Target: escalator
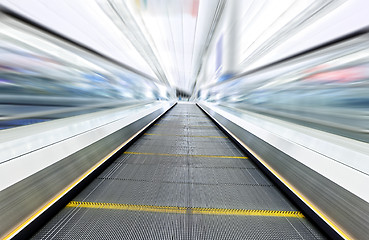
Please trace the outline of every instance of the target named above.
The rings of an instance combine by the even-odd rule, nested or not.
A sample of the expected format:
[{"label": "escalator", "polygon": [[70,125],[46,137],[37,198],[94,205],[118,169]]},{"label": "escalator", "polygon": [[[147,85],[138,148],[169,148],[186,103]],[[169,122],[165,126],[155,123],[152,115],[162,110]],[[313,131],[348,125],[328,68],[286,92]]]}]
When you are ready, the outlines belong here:
[{"label": "escalator", "polygon": [[161,118],[105,170],[84,189],[44,226],[34,235],[32,239],[322,239],[326,238],[280,191],[256,166],[195,104],[178,104]]}]

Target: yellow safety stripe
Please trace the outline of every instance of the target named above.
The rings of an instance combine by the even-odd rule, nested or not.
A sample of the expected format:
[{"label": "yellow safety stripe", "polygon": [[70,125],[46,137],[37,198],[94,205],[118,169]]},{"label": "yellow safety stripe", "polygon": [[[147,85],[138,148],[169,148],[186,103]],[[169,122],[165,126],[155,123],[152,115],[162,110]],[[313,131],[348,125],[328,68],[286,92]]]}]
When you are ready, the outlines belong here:
[{"label": "yellow safety stripe", "polygon": [[72,201],[65,207],[95,208],[96,209],[106,209],[121,210],[134,211],[157,212],[164,213],[197,214],[220,215],[226,215],[249,216],[258,216],[279,217],[283,217],[304,218],[304,216],[301,212],[297,211],[285,211],[263,210],[234,209],[209,208],[193,207],[184,207],[162,206],[144,205],[126,204],[108,203],[86,202]]},{"label": "yellow safety stripe", "polygon": [[155,124],[153,125],[160,126],[174,127],[178,128],[179,127],[188,127],[192,128],[190,127],[199,128],[216,128],[215,126],[205,125],[182,125],[166,124]]},{"label": "yellow safety stripe", "polygon": [[170,116],[175,117],[196,117],[205,118],[209,118],[205,115],[194,115],[188,114],[190,115],[183,115],[174,114],[170,115],[166,115],[166,117],[172,117]]},{"label": "yellow safety stripe", "polygon": [[225,136],[205,136],[189,135],[190,136],[184,135],[178,135],[162,134],[154,134],[146,133],[143,135],[158,136],[169,136],[184,137],[193,137],[208,138],[229,138]]}]

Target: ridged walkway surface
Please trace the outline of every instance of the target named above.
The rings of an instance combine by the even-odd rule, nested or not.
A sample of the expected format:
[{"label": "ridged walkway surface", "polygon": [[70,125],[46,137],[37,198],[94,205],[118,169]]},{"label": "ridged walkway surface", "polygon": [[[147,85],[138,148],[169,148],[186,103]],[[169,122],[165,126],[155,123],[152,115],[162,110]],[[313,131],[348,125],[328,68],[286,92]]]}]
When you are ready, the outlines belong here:
[{"label": "ridged walkway surface", "polygon": [[165,115],[55,217],[35,235],[33,239],[210,239],[324,239],[324,237],[273,184],[212,122],[195,104],[178,104]]}]

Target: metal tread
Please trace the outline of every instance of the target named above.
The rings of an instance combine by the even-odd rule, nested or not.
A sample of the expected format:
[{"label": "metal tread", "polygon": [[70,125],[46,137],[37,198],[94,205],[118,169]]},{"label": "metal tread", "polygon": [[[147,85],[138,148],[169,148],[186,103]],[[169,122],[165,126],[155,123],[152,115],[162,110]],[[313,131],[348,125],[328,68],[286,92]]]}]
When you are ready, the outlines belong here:
[{"label": "metal tread", "polygon": [[[178,105],[171,110],[150,129],[147,133],[160,133],[156,135],[144,135],[126,151],[138,154],[124,154],[113,162],[103,173],[75,197],[73,201],[35,235],[33,239],[326,239],[296,208],[255,165],[250,159],[234,158],[245,156],[228,138],[206,138],[206,136],[225,136],[221,131],[206,126],[215,126],[194,104]],[[201,130],[195,130],[189,126],[196,126]],[[228,158],[218,158],[213,156],[224,156]]]}]

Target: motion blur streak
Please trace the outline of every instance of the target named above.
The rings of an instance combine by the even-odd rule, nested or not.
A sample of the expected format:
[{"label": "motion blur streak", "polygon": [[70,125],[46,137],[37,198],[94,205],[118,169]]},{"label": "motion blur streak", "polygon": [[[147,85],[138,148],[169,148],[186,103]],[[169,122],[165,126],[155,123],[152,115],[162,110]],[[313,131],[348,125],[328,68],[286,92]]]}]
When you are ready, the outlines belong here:
[{"label": "motion blur streak", "polygon": [[[36,3],[25,3],[5,0],[4,5],[27,15],[36,21],[77,41],[86,41],[86,46],[98,50],[114,62],[23,24],[2,14],[0,47],[2,56],[0,60],[1,108],[2,129],[26,123],[8,120],[24,118],[30,123],[61,117],[60,112],[68,116],[116,105],[125,102],[172,98],[177,89],[177,95],[194,100],[217,102],[260,112],[311,122],[320,125],[330,125],[359,133],[367,132],[366,117],[365,81],[368,77],[367,52],[365,48],[367,35],[357,36],[335,46],[330,46],[292,59],[282,60],[367,26],[366,22],[361,20],[366,14],[363,0],[348,1],[342,0],[263,1],[187,0],[177,4],[170,0],[150,1],[122,0],[91,1],[88,8],[84,1],[56,1],[54,5],[42,0]],[[54,14],[63,18],[63,25],[56,20],[46,21],[49,14]],[[79,22],[91,22],[94,28],[78,31],[84,25]],[[344,135],[363,140],[365,136],[354,136],[350,133]],[[34,106],[24,107],[25,102]],[[117,62],[127,64],[122,67]],[[9,108],[9,104],[17,104]],[[270,67],[264,67],[276,62]]]},{"label": "motion blur streak", "polygon": [[[368,82],[369,78],[369,51],[367,47],[369,42],[369,34],[366,30],[357,35],[337,44],[289,59],[285,61],[264,68],[260,70],[240,75],[229,81],[219,84],[215,84],[202,88],[198,93],[201,100],[218,103],[227,106],[252,111],[321,129],[368,142],[368,132],[369,98],[368,94],[369,88]],[[227,89],[226,93],[223,89]]]},{"label": "motion blur streak", "polygon": [[[313,220],[328,236],[363,239],[369,235],[369,146],[369,0],[363,0],[56,0],[0,0],[0,237],[11,238],[20,232],[26,234],[40,218],[56,202],[87,177],[92,179],[98,166],[107,164],[115,159],[109,157],[116,153],[133,162],[113,165],[114,171],[122,167],[130,173],[140,172],[141,177],[112,179],[112,196],[133,196],[132,205],[122,201],[122,206],[172,206],[157,199],[162,196],[172,198],[174,205],[194,209],[196,197],[210,209],[253,209],[281,211],[297,206],[303,211],[307,221]],[[169,240],[177,237],[168,232],[183,231],[190,240],[200,233],[209,238],[205,230],[233,239],[242,239],[228,234],[221,222],[207,214],[212,225],[202,220],[195,221],[191,211],[185,211],[185,224],[170,219],[165,233]],[[130,239],[144,238],[143,231],[156,234],[152,227],[164,228],[156,214],[155,221],[145,219],[149,227],[138,227],[108,218],[98,231],[108,230],[106,222],[114,220],[119,232],[127,226],[139,234]],[[283,234],[299,234],[272,236],[279,239],[305,238],[291,221],[284,225],[264,224],[265,229],[257,233],[274,234],[269,225]],[[261,222],[230,221],[224,218],[231,234],[252,234],[251,226],[264,226]],[[278,187],[256,183],[262,172],[252,175],[248,170],[250,166],[254,169],[261,168]],[[279,187],[294,201],[279,209],[270,206],[284,202],[284,196],[279,196]],[[240,207],[256,196],[255,203],[266,204],[262,207]],[[314,232],[307,224],[302,230],[313,238]],[[260,195],[266,187],[273,192],[272,197]],[[161,181],[152,180],[164,170]],[[136,140],[144,142],[138,145],[127,146]],[[144,191],[131,193],[123,192],[128,189]],[[117,203],[104,198],[100,203]],[[195,182],[201,191],[193,191]],[[126,222],[138,224],[129,217]],[[197,175],[201,181],[191,182]],[[110,196],[103,189],[101,196]],[[78,233],[84,227],[75,226]],[[156,201],[145,204],[140,200]],[[230,141],[238,141],[238,148]],[[278,226],[288,226],[291,231]]]},{"label": "motion blur streak", "polygon": [[172,96],[170,90],[158,81],[143,73],[110,60],[89,50],[39,29],[33,28],[23,22],[10,17],[6,14],[1,13],[0,34],[0,107],[1,111],[0,122],[0,128],[4,129],[46,121],[52,119],[71,116],[116,107],[158,100],[169,100]]}]

